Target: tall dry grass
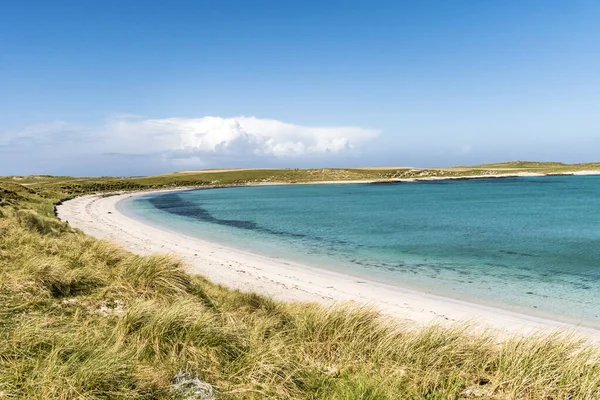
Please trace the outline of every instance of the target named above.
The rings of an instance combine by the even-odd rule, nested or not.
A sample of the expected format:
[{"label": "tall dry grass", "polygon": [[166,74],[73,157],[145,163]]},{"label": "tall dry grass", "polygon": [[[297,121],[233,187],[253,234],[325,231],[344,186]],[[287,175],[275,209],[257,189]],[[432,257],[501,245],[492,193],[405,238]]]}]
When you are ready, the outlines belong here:
[{"label": "tall dry grass", "polygon": [[182,370],[214,386],[219,399],[451,399],[474,398],[500,399],[600,399],[600,352],[572,338],[558,335],[510,339],[499,343],[492,335],[472,331],[469,326],[435,327],[419,330],[386,319],[372,310],[348,307],[325,308],[314,304],[285,304],[260,295],[230,290],[185,273],[179,261],[165,256],[138,257],[112,244],[85,236],[52,217],[31,211],[5,208],[0,210],[0,399],[96,399],[117,398],[129,399],[184,398],[182,393],[172,391],[174,376]]}]

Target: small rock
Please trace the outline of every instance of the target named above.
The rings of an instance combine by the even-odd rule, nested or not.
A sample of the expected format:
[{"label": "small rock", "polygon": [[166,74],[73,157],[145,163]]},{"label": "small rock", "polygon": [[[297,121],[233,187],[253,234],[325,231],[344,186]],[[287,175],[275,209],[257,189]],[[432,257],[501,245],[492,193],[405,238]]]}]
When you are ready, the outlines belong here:
[{"label": "small rock", "polygon": [[174,384],[171,390],[175,393],[182,396],[183,399],[188,400],[212,400],[216,399],[215,395],[215,391],[210,384],[202,381],[197,377],[183,371],[180,371],[173,379]]}]

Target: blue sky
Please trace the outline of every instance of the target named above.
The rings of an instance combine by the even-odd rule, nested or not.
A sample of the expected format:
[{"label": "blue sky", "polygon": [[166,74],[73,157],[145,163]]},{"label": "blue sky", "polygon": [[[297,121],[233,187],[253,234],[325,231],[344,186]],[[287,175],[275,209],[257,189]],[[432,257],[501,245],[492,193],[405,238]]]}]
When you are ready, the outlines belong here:
[{"label": "blue sky", "polygon": [[302,167],[382,165],[445,166],[520,159],[573,162],[600,161],[600,2],[594,1],[226,1],[0,0],[0,174],[145,174],[184,169],[216,167]]}]

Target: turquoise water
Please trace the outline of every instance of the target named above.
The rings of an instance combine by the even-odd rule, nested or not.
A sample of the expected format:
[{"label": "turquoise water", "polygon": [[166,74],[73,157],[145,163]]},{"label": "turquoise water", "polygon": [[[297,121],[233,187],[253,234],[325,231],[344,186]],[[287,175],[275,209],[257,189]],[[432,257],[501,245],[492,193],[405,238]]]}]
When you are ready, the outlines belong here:
[{"label": "turquoise water", "polygon": [[287,258],[373,280],[540,316],[600,327],[600,176],[555,176],[539,177],[383,184],[290,185],[226,188],[143,195],[130,198],[119,205],[128,215],[194,236],[275,257]]}]

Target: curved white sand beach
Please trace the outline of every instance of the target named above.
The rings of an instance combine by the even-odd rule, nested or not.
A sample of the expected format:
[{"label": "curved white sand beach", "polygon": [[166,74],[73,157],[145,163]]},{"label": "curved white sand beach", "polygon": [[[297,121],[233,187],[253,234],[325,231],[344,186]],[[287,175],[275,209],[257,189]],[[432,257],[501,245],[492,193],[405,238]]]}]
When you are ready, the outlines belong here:
[{"label": "curved white sand beach", "polygon": [[351,301],[364,305],[372,306],[386,314],[422,325],[433,323],[469,322],[483,328],[491,328],[508,334],[529,333],[536,331],[554,331],[561,328],[595,340],[600,341],[600,331],[511,312],[369,281],[351,276],[311,267],[285,260],[267,257],[213,243],[155,227],[120,213],[116,206],[120,200],[144,192],[136,192],[104,197],[100,195],[83,196],[66,202],[57,207],[58,216],[72,226],[98,238],[111,240],[138,254],[166,253],[178,255],[185,263],[189,272],[203,275],[212,281],[233,288],[269,295],[280,300],[318,302],[326,304]]}]

